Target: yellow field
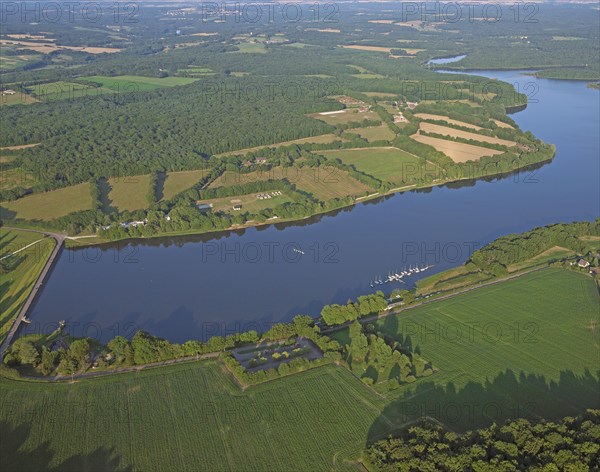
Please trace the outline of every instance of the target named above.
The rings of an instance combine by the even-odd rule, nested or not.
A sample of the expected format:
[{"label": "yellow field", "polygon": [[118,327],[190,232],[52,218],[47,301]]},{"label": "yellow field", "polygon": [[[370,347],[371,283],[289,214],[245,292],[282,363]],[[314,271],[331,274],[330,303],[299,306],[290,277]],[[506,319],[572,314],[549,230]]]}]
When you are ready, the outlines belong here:
[{"label": "yellow field", "polygon": [[467,144],[441,139],[425,136],[419,134],[415,134],[410,137],[420,143],[431,145],[437,150],[443,153],[449,157],[455,162],[460,163],[472,160],[478,160],[482,157],[495,155],[504,153],[501,151],[473,145]]},{"label": "yellow field", "polygon": [[325,167],[317,169],[306,167],[301,168],[295,167],[288,168],[276,167],[267,171],[256,171],[246,174],[227,171],[209,185],[209,188],[226,187],[264,180],[281,180],[286,179],[300,190],[308,192],[323,201],[335,198],[360,195],[372,189],[351,177],[347,172],[331,167]]},{"label": "yellow field", "polygon": [[11,202],[2,203],[2,215],[8,214],[18,218],[33,220],[41,220],[46,221],[63,216],[76,211],[91,209],[91,197],[89,183],[84,183],[64,188],[43,193],[33,194]]},{"label": "yellow field", "polygon": [[370,142],[380,140],[390,140],[395,138],[395,133],[385,124],[380,125],[382,126],[362,128],[358,128],[350,129],[349,132],[359,134],[363,138]]},{"label": "yellow field", "polygon": [[198,182],[201,178],[205,176],[207,171],[203,170],[194,170],[192,171],[171,172],[167,174],[163,189],[163,199],[169,199],[181,192],[191,187]]},{"label": "yellow field", "polygon": [[383,52],[390,53],[390,52],[392,48],[388,47],[371,46],[359,45],[344,45],[340,46],[340,47],[348,49],[352,49],[366,51],[379,52]]},{"label": "yellow field", "polygon": [[115,207],[120,211],[132,211],[140,209],[144,209],[148,207],[147,195],[150,182],[150,174],[146,175],[141,175],[124,177],[110,178],[108,182],[111,188],[108,197],[110,201],[110,206]]},{"label": "yellow field", "polygon": [[478,131],[482,129],[481,127],[468,123],[452,119],[448,117],[443,115],[439,115],[424,113],[419,113],[414,115],[417,117],[426,120],[426,119],[440,121],[446,121],[447,123],[465,127]]},{"label": "yellow field", "polygon": [[326,114],[318,113],[307,115],[311,117],[325,122],[331,125],[344,124],[351,122],[360,122],[366,119],[373,120],[378,120],[379,116],[375,112],[369,111],[360,113],[357,108],[343,109],[338,113]]},{"label": "yellow field", "polygon": [[516,142],[487,136],[476,133],[468,132],[444,126],[423,122],[420,125],[420,130],[425,132],[439,134],[441,135],[479,141],[511,147],[515,146]]},{"label": "yellow field", "polygon": [[514,129],[511,125],[495,119],[490,120],[492,121],[499,127],[503,128]]},{"label": "yellow field", "polygon": [[43,54],[47,54],[61,50],[70,50],[84,52],[92,54],[111,53],[116,53],[121,51],[117,48],[89,47],[85,46],[69,46],[57,45],[51,42],[53,40],[44,39],[47,43],[28,41],[24,41],[20,40],[16,41],[14,39],[9,41],[5,40],[0,40],[0,44],[11,45],[17,44],[22,49],[32,50]]}]

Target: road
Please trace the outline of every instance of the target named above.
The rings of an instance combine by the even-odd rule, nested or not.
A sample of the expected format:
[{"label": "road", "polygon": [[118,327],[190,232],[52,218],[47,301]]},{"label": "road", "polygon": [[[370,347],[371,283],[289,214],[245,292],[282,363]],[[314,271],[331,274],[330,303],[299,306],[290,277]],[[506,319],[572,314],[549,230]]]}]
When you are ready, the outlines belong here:
[{"label": "road", "polygon": [[32,289],[25,302],[21,308],[0,348],[0,358],[11,343],[13,338],[28,312],[42,286],[44,281],[61,250],[66,236],[62,234],[17,228],[9,227],[3,227],[3,229],[33,232],[46,235],[55,239],[56,244],[50,256],[46,262]]}]

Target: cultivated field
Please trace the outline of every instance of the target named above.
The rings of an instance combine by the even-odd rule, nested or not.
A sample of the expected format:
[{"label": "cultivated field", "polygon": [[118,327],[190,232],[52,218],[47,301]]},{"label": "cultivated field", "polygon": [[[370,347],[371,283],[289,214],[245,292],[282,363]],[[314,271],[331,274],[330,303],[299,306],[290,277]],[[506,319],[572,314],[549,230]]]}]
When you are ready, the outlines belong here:
[{"label": "cultivated field", "polygon": [[193,170],[191,171],[169,172],[165,180],[163,188],[163,199],[169,199],[181,192],[195,185],[200,179],[206,175],[206,170]]},{"label": "cultivated field", "polygon": [[29,195],[14,201],[2,203],[1,213],[4,218],[6,214],[10,215],[14,213],[13,217],[30,220],[41,220],[46,221],[63,216],[76,211],[91,209],[91,196],[89,183],[84,183],[46,192]]},{"label": "cultivated field", "polygon": [[[308,192],[323,201],[340,197],[361,195],[372,189],[353,178],[346,172],[333,167],[310,168],[306,167],[301,168],[295,167],[290,168],[276,167],[270,170],[260,170],[245,174],[227,171],[210,184],[208,188],[227,187],[252,182],[267,180],[281,180],[286,179],[300,190]],[[266,201],[271,203],[272,199]]]},{"label": "cultivated field", "polygon": [[351,108],[349,109],[345,109],[335,113],[327,112],[311,114],[309,116],[325,122],[331,125],[345,124],[351,122],[360,122],[366,119],[373,120],[379,120],[377,113],[371,111],[363,112],[359,112],[357,108]]},{"label": "cultivated field", "polygon": [[233,196],[214,199],[206,199],[201,201],[202,203],[213,204],[212,211],[221,211],[232,214],[239,212],[232,209],[234,205],[241,205],[242,207],[241,212],[257,213],[268,208],[272,208],[278,205],[292,201],[289,197],[284,194],[277,196],[273,196],[269,199],[258,199],[256,195],[261,194],[272,193],[267,191],[250,194]]},{"label": "cultivated field", "polygon": [[140,209],[144,209],[148,207],[148,201],[147,197],[150,181],[150,174],[145,175],[141,175],[122,177],[115,177],[108,179],[108,183],[111,189],[108,195],[109,205],[118,209],[118,211],[131,211]]},{"label": "cultivated field", "polygon": [[115,92],[107,88],[99,87],[72,82],[61,81],[53,82],[34,85],[28,88],[28,90],[34,98],[44,101],[72,99],[84,97],[94,97],[108,93],[113,93]]},{"label": "cultivated field", "polygon": [[407,311],[380,321],[378,325],[383,332],[416,348],[440,370],[430,379],[413,388],[405,388],[401,395],[407,398],[410,408],[401,400],[395,401],[384,410],[385,418],[398,422],[409,420],[409,412],[426,411],[454,430],[470,428],[515,415],[515,409],[519,409],[520,416],[538,419],[576,414],[586,408],[600,406],[597,359],[600,354],[597,326],[600,319],[600,299],[594,282],[589,276],[560,269],[545,269],[521,277]]},{"label": "cultivated field", "polygon": [[113,77],[103,76],[94,76],[81,78],[80,80],[92,82],[110,90],[120,92],[149,91],[160,88],[184,85],[191,83],[199,79],[194,78],[174,77],[169,77],[161,78],[127,75]]},{"label": "cultivated field", "polygon": [[476,125],[452,119],[446,116],[442,115],[438,115],[426,113],[416,113],[415,116],[424,120],[446,121],[447,123],[469,128],[473,129],[477,131],[481,130],[482,128]]},{"label": "cultivated field", "polygon": [[388,141],[395,138],[395,135],[387,125],[388,124],[383,124],[380,126],[374,127],[360,128],[350,129],[349,132],[359,134],[363,138],[370,142],[380,140],[384,140]]},{"label": "cultivated field", "polygon": [[[346,462],[357,458],[365,443],[369,428],[382,409],[381,400],[343,367],[326,366],[241,391],[222,366],[214,361],[204,361],[71,384],[41,385],[0,380],[0,420],[7,440],[3,442],[2,466],[8,470],[47,470],[51,468],[75,470],[82,472],[96,470],[133,470],[156,471],[177,469],[217,471],[356,470],[356,464]],[[73,433],[87,440],[72,442]],[[33,419],[43,414],[44,421]]]},{"label": "cultivated field", "polygon": [[390,52],[392,48],[388,47],[373,46],[359,45],[343,45],[342,48],[358,50],[365,51],[390,53]]},{"label": "cultivated field", "polygon": [[[11,189],[17,187],[22,187],[27,188],[34,184],[35,180],[34,176],[24,171],[20,168],[11,168],[4,170],[0,171],[0,189]],[[2,160],[0,158],[0,162],[7,162]]]},{"label": "cultivated field", "polygon": [[[55,240],[36,233],[23,231],[1,229],[0,234],[0,263],[9,270],[0,277],[0,344],[3,341],[20,309],[30,292],[46,261],[50,255],[55,245]],[[39,240],[40,241],[10,257],[5,257]]]},{"label": "cultivated field", "polygon": [[336,158],[340,159],[345,163],[353,166],[358,170],[371,175],[383,181],[388,181],[397,184],[403,183],[405,178],[415,178],[416,170],[420,167],[419,159],[405,152],[393,147],[377,147],[376,148],[350,149],[319,151],[319,153],[324,155],[329,158]]},{"label": "cultivated field", "polygon": [[460,130],[453,128],[430,123],[422,122],[419,129],[425,132],[438,134],[446,136],[454,137],[501,145],[509,147],[516,146],[515,142],[494,137],[490,137],[485,135]]},{"label": "cultivated field", "polygon": [[490,156],[500,154],[504,152],[479,146],[425,136],[419,134],[415,134],[411,136],[411,138],[421,143],[430,145],[439,151],[444,153],[454,161],[458,163],[463,162],[479,160],[482,156]]}]

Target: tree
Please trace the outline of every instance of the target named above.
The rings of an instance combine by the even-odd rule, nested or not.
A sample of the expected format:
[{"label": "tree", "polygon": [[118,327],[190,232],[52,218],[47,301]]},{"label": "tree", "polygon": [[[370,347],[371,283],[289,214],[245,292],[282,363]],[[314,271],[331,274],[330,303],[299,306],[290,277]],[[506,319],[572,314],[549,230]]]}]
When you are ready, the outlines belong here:
[{"label": "tree", "polygon": [[40,355],[37,349],[34,344],[30,341],[24,341],[18,345],[18,357],[21,364],[29,364],[35,367],[39,363]]},{"label": "tree", "polygon": [[69,348],[67,355],[71,357],[75,364],[78,369],[82,369],[87,366],[89,358],[90,344],[87,339],[79,339],[72,342]]}]

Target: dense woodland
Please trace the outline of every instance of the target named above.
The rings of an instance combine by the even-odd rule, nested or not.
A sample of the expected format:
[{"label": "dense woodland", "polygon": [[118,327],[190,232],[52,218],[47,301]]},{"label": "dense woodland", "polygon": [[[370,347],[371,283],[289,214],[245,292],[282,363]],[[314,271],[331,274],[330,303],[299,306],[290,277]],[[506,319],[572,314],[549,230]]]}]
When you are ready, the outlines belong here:
[{"label": "dense woodland", "polygon": [[409,427],[402,435],[377,442],[369,447],[364,456],[364,461],[372,470],[384,472],[399,471],[475,471],[482,470],[523,471],[548,471],[552,470],[595,471],[600,467],[600,410],[588,410],[577,417],[566,417],[559,421],[534,423],[522,418],[508,421],[504,424],[493,424],[489,427],[460,434],[449,431],[430,421],[424,420],[419,424]]}]

